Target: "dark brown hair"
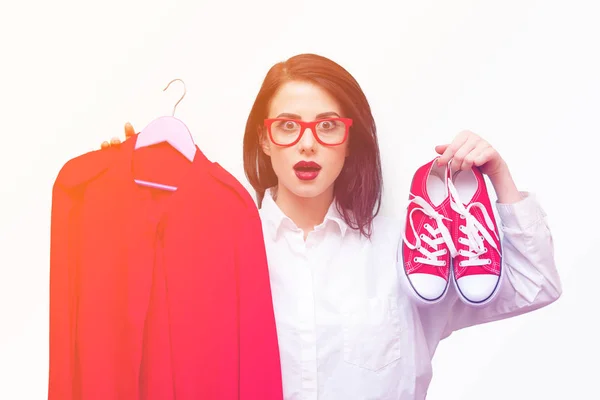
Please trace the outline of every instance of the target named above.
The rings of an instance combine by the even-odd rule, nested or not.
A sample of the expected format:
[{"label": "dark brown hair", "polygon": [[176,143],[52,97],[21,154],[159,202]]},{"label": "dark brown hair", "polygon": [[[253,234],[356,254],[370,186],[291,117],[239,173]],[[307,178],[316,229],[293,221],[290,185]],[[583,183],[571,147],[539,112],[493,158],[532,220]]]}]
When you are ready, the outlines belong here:
[{"label": "dark brown hair", "polygon": [[256,192],[259,208],[267,188],[275,186],[278,182],[269,157],[263,151],[261,145],[261,132],[272,98],[283,84],[290,81],[306,81],[317,85],[332,95],[341,106],[345,116],[354,119],[349,135],[349,155],[346,159],[343,168],[334,185],[334,195],[338,210],[349,227],[359,230],[365,237],[370,237],[373,220],[381,207],[382,185],[381,162],[375,124],[368,101],[356,80],[341,66],[329,59],[315,54],[301,54],[274,65],[268,72],[253,105],[246,124],[243,149],[245,174]]}]

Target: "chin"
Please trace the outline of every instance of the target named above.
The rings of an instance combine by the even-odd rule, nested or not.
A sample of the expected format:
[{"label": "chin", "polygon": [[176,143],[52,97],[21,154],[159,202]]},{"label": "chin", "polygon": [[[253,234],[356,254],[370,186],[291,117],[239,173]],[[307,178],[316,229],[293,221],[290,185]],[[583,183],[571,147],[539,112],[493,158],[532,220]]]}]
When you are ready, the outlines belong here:
[{"label": "chin", "polygon": [[320,177],[312,181],[303,181],[299,180],[296,176],[291,177],[291,179],[286,182],[282,182],[286,189],[290,192],[296,196],[303,198],[314,198],[319,196],[328,190],[328,185],[323,184],[319,179]]},{"label": "chin", "polygon": [[330,185],[325,185],[316,181],[311,183],[304,183],[296,184],[290,187],[288,187],[292,193],[299,197],[306,198],[315,198],[320,196],[329,191],[333,183]]},{"label": "chin", "polygon": [[286,192],[299,198],[309,199],[321,196],[330,191],[334,185],[337,174],[332,174],[329,169],[323,168],[320,173],[315,179],[309,180],[303,180],[298,177],[292,168],[286,169],[287,170],[279,169],[280,170],[275,169],[275,173],[279,178],[279,184],[283,187]]},{"label": "chin", "polygon": [[325,192],[325,189],[317,187],[308,187],[304,186],[306,187],[293,187],[292,193],[299,197],[308,198],[312,198],[317,197]]}]

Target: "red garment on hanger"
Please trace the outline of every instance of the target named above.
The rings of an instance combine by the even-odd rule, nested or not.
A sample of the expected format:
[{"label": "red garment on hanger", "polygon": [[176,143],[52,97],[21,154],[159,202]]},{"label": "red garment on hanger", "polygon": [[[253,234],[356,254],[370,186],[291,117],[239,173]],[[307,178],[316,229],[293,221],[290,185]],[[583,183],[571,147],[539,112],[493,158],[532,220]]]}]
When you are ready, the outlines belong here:
[{"label": "red garment on hanger", "polygon": [[[116,148],[94,151],[70,160],[60,171],[53,188],[51,228],[49,400],[115,400],[128,399],[162,400],[211,399],[281,400],[282,394],[279,354],[262,229],[257,209],[249,194],[237,180],[220,166],[209,161],[198,149],[192,164],[166,144],[134,150],[135,136]],[[176,193],[140,186],[134,182],[134,177],[178,186]]]}]

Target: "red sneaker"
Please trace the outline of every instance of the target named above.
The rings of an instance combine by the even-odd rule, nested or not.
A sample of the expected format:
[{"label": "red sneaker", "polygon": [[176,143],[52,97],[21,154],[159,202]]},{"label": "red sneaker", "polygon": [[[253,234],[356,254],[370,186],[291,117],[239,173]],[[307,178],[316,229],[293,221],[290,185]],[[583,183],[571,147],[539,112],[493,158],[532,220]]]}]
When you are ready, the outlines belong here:
[{"label": "red sneaker", "polygon": [[501,243],[498,229],[483,175],[477,167],[473,167],[470,171],[452,171],[448,164],[448,186],[450,194],[450,203],[453,211],[452,218],[454,222],[452,230],[452,237],[458,249],[458,253],[453,259],[453,274],[457,290],[462,300],[468,304],[477,305],[482,305],[490,301],[497,292],[500,283],[502,264],[502,256]]},{"label": "red sneaker", "polygon": [[448,285],[451,257],[456,255],[456,250],[450,234],[450,209],[447,183],[447,166],[438,167],[435,159],[419,168],[413,177],[403,237],[402,254],[404,270],[408,281],[415,294],[416,298],[426,303],[434,303],[442,299],[447,291]]}]

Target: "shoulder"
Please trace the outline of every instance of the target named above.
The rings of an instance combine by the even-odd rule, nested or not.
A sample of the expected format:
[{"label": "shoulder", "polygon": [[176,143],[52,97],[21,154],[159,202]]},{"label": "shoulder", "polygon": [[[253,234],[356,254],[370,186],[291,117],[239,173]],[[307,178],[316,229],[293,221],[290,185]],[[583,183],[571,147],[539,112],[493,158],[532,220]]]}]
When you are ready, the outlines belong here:
[{"label": "shoulder", "polygon": [[107,149],[91,151],[71,159],[64,164],[59,171],[54,184],[54,188],[70,189],[86,183],[103,173],[110,167],[118,153],[118,148]]},{"label": "shoulder", "polygon": [[371,236],[369,240],[371,244],[379,248],[383,248],[395,250],[402,239],[404,226],[401,220],[395,217],[377,215],[373,220]]},{"label": "shoulder", "polygon": [[373,234],[381,236],[381,235],[385,235],[401,233],[404,224],[402,220],[396,217],[391,216],[387,216],[377,215],[373,221]]},{"label": "shoulder", "polygon": [[403,234],[403,229],[404,225],[402,220],[394,217],[377,215],[372,221],[371,234],[370,238],[366,238],[365,236],[361,235],[359,230],[355,229],[351,229],[351,236],[361,242],[368,242],[372,245],[385,245],[390,243],[394,245],[397,245]]},{"label": "shoulder", "polygon": [[211,162],[208,167],[209,174],[220,183],[220,189],[234,196],[228,196],[228,200],[235,203],[254,216],[258,217],[258,209],[255,202],[246,188],[242,185],[240,181],[224,168],[216,162]]}]

